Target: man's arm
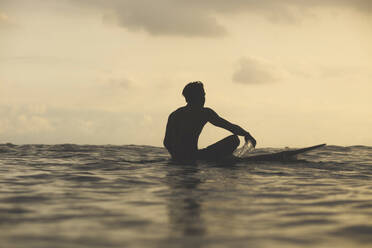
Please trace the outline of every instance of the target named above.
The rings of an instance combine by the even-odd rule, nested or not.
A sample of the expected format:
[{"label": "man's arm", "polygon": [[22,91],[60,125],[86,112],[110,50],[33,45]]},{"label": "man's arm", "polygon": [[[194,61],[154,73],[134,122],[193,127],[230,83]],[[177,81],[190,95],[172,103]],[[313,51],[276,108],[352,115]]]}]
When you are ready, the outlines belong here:
[{"label": "man's arm", "polygon": [[250,135],[251,134],[239,126],[228,121],[219,116],[218,115],[216,112],[209,108],[206,108],[206,110],[208,114],[208,121],[214,125],[225,129],[231,132],[236,135],[243,136],[245,137],[245,140],[251,140],[251,141],[253,144],[253,146],[256,146],[256,140]]},{"label": "man's arm", "polygon": [[172,155],[173,147],[172,143],[173,143],[174,136],[173,133],[173,128],[175,127],[172,127],[174,122],[171,114],[168,119],[166,128],[166,132],[165,137],[163,142],[164,146],[165,146],[171,155]]}]

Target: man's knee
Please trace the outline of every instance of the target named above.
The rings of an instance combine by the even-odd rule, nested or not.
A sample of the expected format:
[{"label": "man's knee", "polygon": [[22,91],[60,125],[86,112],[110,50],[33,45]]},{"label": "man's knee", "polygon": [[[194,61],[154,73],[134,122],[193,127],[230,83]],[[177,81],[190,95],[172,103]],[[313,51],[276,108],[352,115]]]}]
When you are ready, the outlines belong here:
[{"label": "man's knee", "polygon": [[240,142],[240,140],[238,136],[236,135],[231,135],[229,138],[231,139],[231,143],[235,148],[239,146]]}]

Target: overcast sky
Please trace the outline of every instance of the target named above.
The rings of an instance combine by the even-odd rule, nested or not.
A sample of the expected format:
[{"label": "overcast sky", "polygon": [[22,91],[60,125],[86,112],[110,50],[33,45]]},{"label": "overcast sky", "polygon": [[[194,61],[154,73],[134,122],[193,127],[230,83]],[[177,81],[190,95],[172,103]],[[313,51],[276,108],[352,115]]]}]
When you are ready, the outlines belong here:
[{"label": "overcast sky", "polygon": [[[161,146],[167,118],[170,112],[185,104],[181,92],[187,82],[199,80],[204,83],[206,92],[206,106],[213,108],[219,115],[245,128],[255,136],[260,147],[297,147],[322,143],[341,145],[372,145],[372,76],[372,1],[368,0],[263,0],[259,1],[243,0],[88,0],[0,0],[0,143],[10,142],[18,144],[31,143],[132,144]],[[200,139],[200,148],[228,135],[226,131],[207,125]]]}]

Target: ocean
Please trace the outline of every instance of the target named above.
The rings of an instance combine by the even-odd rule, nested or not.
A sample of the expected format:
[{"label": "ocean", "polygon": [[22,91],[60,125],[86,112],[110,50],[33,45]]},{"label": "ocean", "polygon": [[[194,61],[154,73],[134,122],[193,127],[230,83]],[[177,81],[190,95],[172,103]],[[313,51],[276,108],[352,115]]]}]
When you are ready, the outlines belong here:
[{"label": "ocean", "polygon": [[[362,146],[329,146],[298,156],[297,160],[285,162],[241,162],[234,164],[221,164],[202,162],[195,165],[176,165],[171,163],[165,149],[159,147],[131,145],[119,146],[107,145],[101,146],[68,144],[56,145],[23,145],[1,144],[0,152],[0,248],[35,248],[136,247],[207,247],[256,247],[372,247],[372,147]],[[257,153],[278,151],[272,148],[257,149]]]}]

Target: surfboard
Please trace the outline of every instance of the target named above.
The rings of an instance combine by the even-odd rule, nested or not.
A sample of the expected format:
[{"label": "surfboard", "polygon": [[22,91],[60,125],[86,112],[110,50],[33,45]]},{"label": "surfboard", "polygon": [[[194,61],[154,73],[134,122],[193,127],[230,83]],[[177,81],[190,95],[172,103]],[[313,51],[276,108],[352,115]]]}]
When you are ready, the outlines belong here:
[{"label": "surfboard", "polygon": [[283,151],[279,152],[266,154],[254,155],[242,158],[239,158],[239,161],[285,161],[292,160],[294,159],[296,155],[308,152],[325,146],[327,144],[321,144],[313,146],[298,149],[288,150]]}]

